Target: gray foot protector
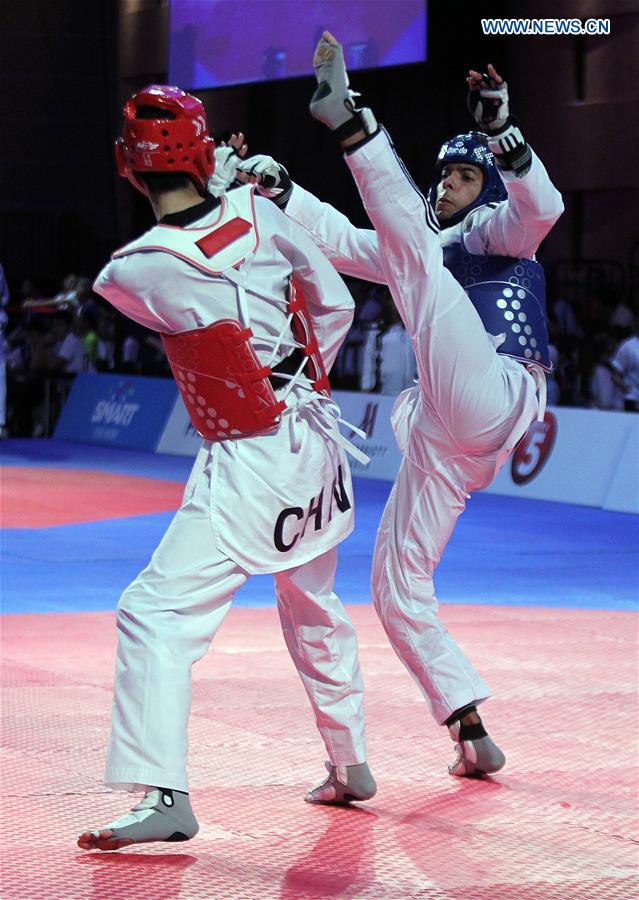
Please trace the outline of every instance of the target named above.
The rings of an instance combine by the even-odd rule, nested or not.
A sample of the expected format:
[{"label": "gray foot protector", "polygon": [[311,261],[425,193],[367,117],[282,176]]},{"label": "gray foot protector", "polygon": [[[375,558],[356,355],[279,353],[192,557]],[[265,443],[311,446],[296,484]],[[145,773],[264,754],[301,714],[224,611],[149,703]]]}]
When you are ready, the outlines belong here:
[{"label": "gray foot protector", "polygon": [[328,778],[305,796],[306,802],[328,805],[346,805],[354,801],[363,801],[372,798],[377,790],[377,785],[371,773],[367,763],[344,767],[333,766],[330,762],[325,762],[326,767],[329,773]]},{"label": "gray foot protector", "polygon": [[488,735],[471,740],[459,741],[459,722],[455,722],[449,728],[452,738],[458,742],[455,746],[458,755],[456,761],[447,768],[452,776],[463,777],[480,778],[484,775],[495,773],[504,767],[506,760],[505,755]]},{"label": "gray foot protector", "polygon": [[120,840],[135,843],[154,842],[158,841],[177,842],[189,840],[197,834],[199,827],[192,810],[188,794],[167,789],[155,788],[148,792],[142,801],[128,813],[98,830],[91,832],[98,840],[100,831],[111,830],[114,834],[106,840],[116,842]]}]

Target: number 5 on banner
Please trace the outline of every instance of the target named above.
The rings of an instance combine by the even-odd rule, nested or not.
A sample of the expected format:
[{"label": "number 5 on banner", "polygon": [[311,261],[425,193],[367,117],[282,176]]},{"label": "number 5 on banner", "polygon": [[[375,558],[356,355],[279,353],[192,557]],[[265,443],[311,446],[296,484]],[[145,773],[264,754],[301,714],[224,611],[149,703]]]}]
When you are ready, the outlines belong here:
[{"label": "number 5 on banner", "polygon": [[538,475],[550,457],[557,436],[557,421],[555,415],[547,409],[543,422],[534,421],[513,454],[511,466],[511,475],[514,482],[519,485],[526,484]]}]

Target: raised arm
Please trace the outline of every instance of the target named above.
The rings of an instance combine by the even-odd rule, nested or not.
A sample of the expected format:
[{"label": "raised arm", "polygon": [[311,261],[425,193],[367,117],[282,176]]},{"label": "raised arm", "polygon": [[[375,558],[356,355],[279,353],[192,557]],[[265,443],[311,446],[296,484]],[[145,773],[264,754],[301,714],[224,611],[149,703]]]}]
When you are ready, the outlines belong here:
[{"label": "raised arm", "polygon": [[329,204],[321,201],[311,193],[292,181],[286,169],[270,156],[259,155],[237,162],[238,177],[255,182],[259,193],[269,198],[305,231],[315,245],[340,273],[372,282],[383,283],[384,279],[381,269],[377,236],[373,230],[357,228],[341,213]]},{"label": "raised arm", "polygon": [[532,258],[541,243],[565,209],[561,195],[552,183],[543,164],[531,149],[531,164],[526,174],[520,177],[508,172],[500,172],[508,193],[508,198],[493,209],[482,208],[471,214],[464,223],[463,242],[467,250],[472,254]]},{"label": "raised arm", "polygon": [[510,114],[507,83],[490,63],[486,75],[470,69],[467,79],[469,89],[468,106],[479,128],[487,135],[489,148],[493,152],[498,169],[508,194],[508,199],[492,210],[481,210],[465,222],[463,242],[470,253],[530,258],[535,254],[540,244],[564,210],[561,194],[553,185],[543,165],[524,139],[517,119]]},{"label": "raised arm", "polygon": [[378,283],[384,283],[384,276],[381,268],[377,234],[371,229],[363,229],[353,226],[346,216],[327,203],[321,201],[308,191],[294,183],[291,197],[286,207],[287,216],[298,223],[337,270],[343,274]]},{"label": "raised arm", "polygon": [[354,301],[345,284],[328,261],[301,228],[265,199],[260,205],[260,216],[268,219],[272,225],[274,243],[291,264],[296,281],[302,292],[312,320],[319,347],[327,373],[333,365],[339,349],[352,323],[354,312]]}]

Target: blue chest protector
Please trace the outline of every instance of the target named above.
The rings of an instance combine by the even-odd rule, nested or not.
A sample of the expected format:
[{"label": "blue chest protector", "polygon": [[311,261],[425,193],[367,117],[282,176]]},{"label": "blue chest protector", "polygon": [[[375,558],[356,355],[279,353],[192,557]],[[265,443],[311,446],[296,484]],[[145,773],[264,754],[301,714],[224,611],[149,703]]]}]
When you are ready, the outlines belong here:
[{"label": "blue chest protector", "polygon": [[542,266],[534,260],[469,254],[459,242],[443,247],[444,264],[468,295],[478,313],[487,332],[493,335],[506,334],[506,339],[497,351],[523,362],[535,363],[547,371],[552,371],[547,323],[545,278]]}]

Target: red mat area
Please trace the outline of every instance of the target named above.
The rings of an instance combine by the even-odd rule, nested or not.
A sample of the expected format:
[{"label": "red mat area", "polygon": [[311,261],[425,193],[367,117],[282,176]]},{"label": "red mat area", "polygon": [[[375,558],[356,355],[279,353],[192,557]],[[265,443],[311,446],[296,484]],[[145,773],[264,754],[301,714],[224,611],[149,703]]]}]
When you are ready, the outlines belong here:
[{"label": "red mat area", "polygon": [[0,475],[0,501],[3,527],[37,528],[94,521],[174,510],[180,505],[185,485],[175,482],[89,470],[42,467],[7,466],[2,468]]},{"label": "red mat area", "polygon": [[443,609],[443,617],[492,684],[496,698],[484,707],[487,723],[508,755],[508,767],[491,783],[451,779],[445,770],[454,753],[446,732],[433,724],[413,683],[395,657],[371,609],[359,606],[349,610],[358,628],[367,692],[370,763],[380,785],[377,797],[356,809],[317,808],[301,801],[306,788],[322,779],[323,752],[301,687],[284,647],[275,609],[232,611],[208,656],[196,666],[190,737],[193,804],[202,829],[190,843],[143,846],[116,854],[85,853],[75,848],[77,832],[115,817],[132,805],[128,795],[106,791],[101,781],[109,723],[114,646],[112,613],[6,616],[4,622],[4,745],[2,760],[2,898],[72,898],[162,900],[169,898],[420,898],[424,900],[628,900],[637,896],[636,795],[636,673],[635,618],[631,614],[499,607],[457,606]]}]

